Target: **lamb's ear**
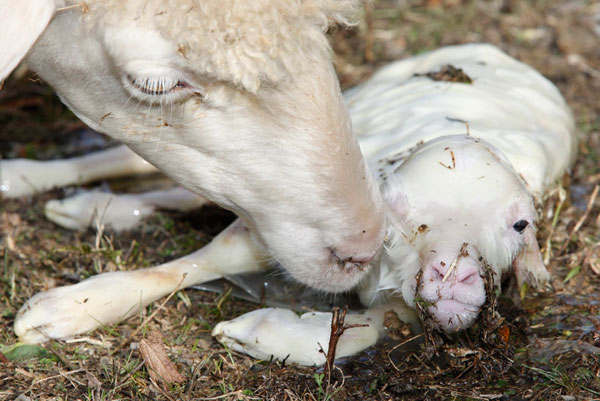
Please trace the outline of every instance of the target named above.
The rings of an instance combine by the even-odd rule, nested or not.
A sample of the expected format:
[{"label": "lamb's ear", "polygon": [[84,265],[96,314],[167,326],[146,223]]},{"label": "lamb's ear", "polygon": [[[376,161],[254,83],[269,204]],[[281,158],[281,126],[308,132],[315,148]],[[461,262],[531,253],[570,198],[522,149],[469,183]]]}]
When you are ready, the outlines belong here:
[{"label": "lamb's ear", "polygon": [[401,177],[396,174],[392,174],[384,181],[380,188],[384,201],[388,209],[391,213],[391,217],[398,222],[402,222],[406,219],[409,212],[410,206],[408,199],[407,199]]},{"label": "lamb's ear", "polygon": [[525,241],[525,245],[513,262],[513,269],[516,276],[518,287],[521,288],[522,284],[526,283],[530,286],[535,288],[544,289],[549,286],[550,276],[544,264],[543,259],[537,241],[535,228],[530,226],[526,228],[523,234]]},{"label": "lamb's ear", "polygon": [[24,57],[40,35],[44,30],[52,17],[56,9],[55,0],[0,0],[0,82],[5,79]]}]

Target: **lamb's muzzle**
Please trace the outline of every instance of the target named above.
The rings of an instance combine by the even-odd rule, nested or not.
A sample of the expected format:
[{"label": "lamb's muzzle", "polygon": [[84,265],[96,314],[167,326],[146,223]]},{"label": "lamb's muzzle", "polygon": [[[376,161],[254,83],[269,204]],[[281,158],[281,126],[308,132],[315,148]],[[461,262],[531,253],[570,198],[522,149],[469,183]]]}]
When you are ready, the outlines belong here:
[{"label": "lamb's muzzle", "polygon": [[457,253],[454,249],[454,253],[450,247],[444,247],[438,250],[433,250],[422,252],[430,257],[422,261],[422,272],[420,286],[417,290],[417,298],[422,299],[428,305],[427,309],[439,328],[447,332],[452,332],[469,326],[479,315],[480,308],[485,301],[485,294],[484,283],[482,278],[483,268],[479,261],[479,255],[474,248],[468,249],[468,244],[464,242]]}]

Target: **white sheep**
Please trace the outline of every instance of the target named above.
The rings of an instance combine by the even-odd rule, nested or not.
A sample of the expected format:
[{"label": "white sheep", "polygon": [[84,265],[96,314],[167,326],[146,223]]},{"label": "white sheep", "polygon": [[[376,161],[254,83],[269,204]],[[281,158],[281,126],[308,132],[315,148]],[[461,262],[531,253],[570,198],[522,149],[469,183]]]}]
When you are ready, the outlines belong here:
[{"label": "white sheep", "polygon": [[[7,197],[43,190],[55,185],[92,180],[101,175],[119,174],[122,167],[146,171],[155,167],[188,189],[238,214],[266,249],[266,256],[283,264],[294,279],[327,291],[343,291],[353,287],[364,275],[364,268],[382,246],[385,229],[381,196],[367,169],[352,130],[332,64],[331,51],[324,32],[333,21],[348,23],[359,7],[358,0],[246,1],[222,0],[91,0],[84,2],[69,0],[1,0],[0,53],[0,80],[4,79],[24,56],[28,67],[55,88],[62,101],[89,126],[122,142],[153,166],[141,162],[129,151],[118,148],[105,159],[96,155],[81,157],[76,165],[57,161],[51,164],[22,160],[0,161],[0,192]],[[50,165],[61,170],[60,181],[51,184]],[[89,170],[79,168],[94,162],[96,167]],[[311,205],[311,213],[306,213],[306,205]]]},{"label": "white sheep", "polygon": [[[535,238],[536,212],[533,205],[573,162],[575,151],[575,131],[571,113],[557,89],[538,73],[489,45],[466,45],[445,48],[390,65],[365,83],[345,94],[362,148],[387,202],[388,234],[385,250],[357,288],[367,311],[347,317],[352,323],[368,323],[370,327],[350,329],[341,337],[337,357],[348,355],[375,343],[382,329],[384,311],[392,309],[404,320],[418,326],[414,298],[422,298],[439,329],[450,332],[470,326],[486,300],[481,277],[488,266],[493,272],[495,285],[500,286],[500,277],[514,269],[519,282],[541,287],[549,280]],[[265,268],[263,247],[256,243],[238,220],[199,252],[146,271],[101,274],[74,286],[57,288],[32,298],[20,313],[14,330],[27,341],[80,333],[96,326],[98,321],[112,323],[142,302],[171,292],[186,274],[183,286],[239,272],[258,271]],[[324,356],[318,350],[328,342],[330,314],[314,312],[300,317],[286,310],[269,308],[256,311],[216,326],[212,334],[232,348],[260,358],[271,356],[307,365],[324,363]],[[440,71],[446,63],[463,70],[472,83],[435,81],[426,74]],[[115,294],[120,294],[119,305],[114,305]],[[50,323],[44,316],[54,316]]]}]

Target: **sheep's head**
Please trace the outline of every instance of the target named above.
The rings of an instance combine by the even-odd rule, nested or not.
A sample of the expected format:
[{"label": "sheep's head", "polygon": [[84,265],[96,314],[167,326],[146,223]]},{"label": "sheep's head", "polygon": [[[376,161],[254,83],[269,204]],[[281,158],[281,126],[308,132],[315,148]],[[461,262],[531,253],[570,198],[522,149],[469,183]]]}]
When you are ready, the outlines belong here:
[{"label": "sheep's head", "polygon": [[285,266],[294,278],[325,291],[344,291],[358,283],[370,259],[377,253],[383,241],[384,229],[381,197],[368,172],[352,132],[331,59],[331,54],[324,31],[333,20],[346,21],[360,3],[354,0],[251,1],[217,0],[90,0],[83,3],[59,0],[59,9],[29,53],[27,64],[55,88],[63,101],[88,125],[121,141],[178,182],[240,215],[267,247],[271,256]]},{"label": "sheep's head", "polygon": [[417,149],[383,184],[384,199],[388,202],[392,223],[390,229],[390,243],[383,257],[380,273],[373,282],[370,290],[385,289],[401,293],[408,304],[414,306],[418,303],[434,321],[433,325],[447,332],[451,332],[467,328],[474,322],[486,300],[485,274],[491,275],[495,288],[499,288],[502,276],[515,268],[518,281],[537,285],[548,281],[548,274],[542,262],[535,236],[536,213],[532,199],[522,181],[508,163],[488,146],[469,136],[450,136],[431,141]]}]

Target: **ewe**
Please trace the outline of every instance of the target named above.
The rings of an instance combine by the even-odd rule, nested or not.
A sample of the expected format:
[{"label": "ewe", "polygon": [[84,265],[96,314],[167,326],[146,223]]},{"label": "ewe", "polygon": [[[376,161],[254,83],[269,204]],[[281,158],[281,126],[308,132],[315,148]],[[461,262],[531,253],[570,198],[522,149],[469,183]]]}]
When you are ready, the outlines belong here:
[{"label": "ewe", "polygon": [[[60,97],[87,125],[120,141],[178,183],[236,213],[250,229],[267,256],[285,266],[292,277],[315,288],[334,292],[349,290],[365,275],[364,268],[382,246],[385,229],[381,196],[365,164],[352,131],[331,60],[331,52],[324,32],[333,21],[348,22],[361,3],[356,0],[250,1],[218,0],[90,0],[83,3],[66,0],[1,0],[0,8],[4,20],[0,29],[0,82],[25,57],[26,65],[54,87]],[[48,165],[29,161],[3,161],[0,167],[0,188],[5,196],[17,196],[28,190],[48,189]],[[89,180],[120,166],[141,170],[149,169],[120,147],[94,175],[80,172],[61,162],[55,162],[65,180]],[[38,170],[33,177],[23,175],[31,168]]]}]

